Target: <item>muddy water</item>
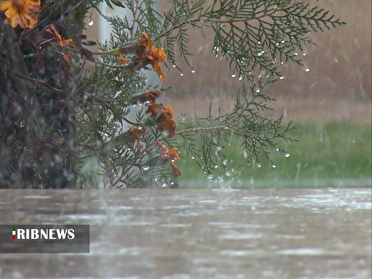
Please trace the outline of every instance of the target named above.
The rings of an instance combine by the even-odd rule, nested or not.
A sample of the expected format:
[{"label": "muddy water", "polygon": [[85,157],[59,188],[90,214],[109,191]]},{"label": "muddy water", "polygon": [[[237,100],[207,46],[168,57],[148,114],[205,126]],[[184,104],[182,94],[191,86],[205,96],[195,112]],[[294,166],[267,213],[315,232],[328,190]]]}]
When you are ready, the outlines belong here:
[{"label": "muddy water", "polygon": [[0,278],[191,278],[371,278],[371,189],[266,190],[164,190],[83,191],[71,190],[28,191],[0,190],[0,219],[2,224],[91,224],[91,254],[0,254]]}]

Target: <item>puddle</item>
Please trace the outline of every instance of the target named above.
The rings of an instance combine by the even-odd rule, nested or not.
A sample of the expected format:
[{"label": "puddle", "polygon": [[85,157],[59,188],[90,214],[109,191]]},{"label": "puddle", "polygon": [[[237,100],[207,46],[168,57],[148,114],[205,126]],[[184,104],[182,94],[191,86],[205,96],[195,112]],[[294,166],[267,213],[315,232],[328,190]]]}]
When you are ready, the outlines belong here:
[{"label": "puddle", "polygon": [[0,219],[2,224],[89,224],[91,228],[91,254],[0,254],[0,278],[178,278],[363,278],[371,278],[371,189],[354,189],[321,189],[235,190],[231,191],[174,189],[101,191],[97,190],[42,190],[38,191],[18,190],[0,190]]}]

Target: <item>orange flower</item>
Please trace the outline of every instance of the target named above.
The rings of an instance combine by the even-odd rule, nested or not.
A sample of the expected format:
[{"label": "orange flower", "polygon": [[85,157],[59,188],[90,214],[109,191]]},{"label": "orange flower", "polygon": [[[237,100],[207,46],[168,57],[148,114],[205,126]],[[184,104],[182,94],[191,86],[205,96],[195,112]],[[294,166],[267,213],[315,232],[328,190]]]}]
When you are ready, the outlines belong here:
[{"label": "orange flower", "polygon": [[160,64],[160,63],[165,62],[166,55],[163,49],[164,48],[158,47],[154,49],[154,48],[149,49],[146,54],[147,58],[149,59],[154,71],[158,74],[160,79],[162,82],[166,82],[167,80],[167,78]]},{"label": "orange flower", "polygon": [[140,104],[151,102],[149,103],[154,103],[156,99],[160,96],[162,92],[159,90],[155,89],[151,89],[149,90],[148,90],[143,93],[132,96],[130,103],[133,104],[141,103]]},{"label": "orange flower", "polygon": [[151,123],[156,123],[158,128],[161,132],[165,132],[166,130],[169,134],[169,137],[173,137],[175,134],[175,130],[177,126],[177,125],[174,121],[174,114],[173,109],[169,106],[165,107],[161,104],[157,104],[153,102],[149,104],[146,113],[151,113],[152,116],[155,116],[155,119],[150,119]]},{"label": "orange flower", "polygon": [[57,29],[56,29],[54,25],[51,25],[46,31],[50,34],[57,39],[58,43],[63,47],[65,47],[73,43],[72,40],[73,39],[62,39],[61,35],[60,34]]},{"label": "orange flower", "polygon": [[145,92],[146,96],[146,100],[152,102],[153,102],[161,95],[161,91],[159,90],[154,89],[152,90],[148,90]]},{"label": "orange flower", "polygon": [[38,21],[37,17],[35,13],[40,12],[40,0],[0,0],[0,11],[4,11],[6,16],[5,23],[10,24],[14,29],[18,24],[22,28],[32,28]]},{"label": "orange flower", "polygon": [[175,134],[175,130],[177,126],[177,124],[173,121],[174,117],[174,113],[171,107],[170,106],[166,106],[164,111],[161,112],[157,119],[158,123],[158,128],[161,132],[165,132],[166,130],[169,134],[169,137],[173,137]]},{"label": "orange flower", "polygon": [[132,140],[137,142],[137,156],[139,156],[141,152],[141,150],[140,137],[144,136],[147,132],[147,130],[145,128],[141,127],[132,126],[129,131],[129,134],[130,132],[133,138],[134,139]]},{"label": "orange flower", "polygon": [[144,57],[149,49],[152,49],[153,45],[153,41],[146,32],[144,32],[140,34],[140,35],[136,40],[139,46],[139,48],[137,51],[137,55],[140,61]]},{"label": "orange flower", "polygon": [[[50,34],[53,39],[57,39],[58,44],[62,47],[65,47],[73,44],[73,43],[72,39],[62,39],[62,37],[59,32],[55,27],[56,26],[52,25],[45,31],[48,32]],[[70,61],[69,55],[63,52],[59,52],[61,53],[63,58],[67,63],[69,65],[71,64]],[[71,72],[72,71],[74,70],[73,67],[70,67]]]},{"label": "orange flower", "polygon": [[133,145],[134,141],[135,142],[137,143],[137,155],[139,156],[141,152],[141,149],[140,138],[147,134],[147,129],[143,127],[139,127],[133,126],[131,128],[124,133],[117,136],[107,143],[107,146],[112,146],[116,148],[120,147],[124,144],[129,145]]},{"label": "orange flower", "polygon": [[117,48],[104,52],[99,53],[95,53],[95,54],[102,55],[111,55],[124,54],[136,53],[140,61],[146,54],[147,50],[152,48],[153,44],[153,41],[146,32],[144,32],[139,35],[137,39],[131,42],[125,44]]},{"label": "orange flower", "polygon": [[176,178],[182,175],[181,171],[178,169],[176,164],[175,161],[180,161],[180,157],[178,153],[177,152],[177,147],[174,147],[170,150],[164,145],[158,142],[154,142],[154,146],[155,146],[160,149],[160,153],[161,157],[164,161],[168,162],[173,170]]},{"label": "orange flower", "polygon": [[146,112],[147,113],[151,113],[151,115],[155,116],[159,114],[166,109],[164,107],[162,104],[157,104],[154,102],[150,102],[152,103],[148,104],[148,108]]},{"label": "orange flower", "polygon": [[119,64],[122,65],[126,65],[131,61],[127,58],[122,56],[124,55],[120,54],[119,55]]}]

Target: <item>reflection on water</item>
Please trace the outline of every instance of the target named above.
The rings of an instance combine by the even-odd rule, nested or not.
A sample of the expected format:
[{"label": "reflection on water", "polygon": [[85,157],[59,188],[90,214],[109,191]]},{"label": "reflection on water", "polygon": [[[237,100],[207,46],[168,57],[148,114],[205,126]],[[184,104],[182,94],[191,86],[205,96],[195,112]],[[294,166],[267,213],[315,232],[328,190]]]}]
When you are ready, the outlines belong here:
[{"label": "reflection on water", "polygon": [[89,190],[85,191],[71,190],[0,190],[0,218],[2,224],[91,224],[91,254],[0,254],[0,278],[192,278],[371,278],[371,189],[265,190],[190,190],[160,189],[156,190],[115,190],[111,191]]}]

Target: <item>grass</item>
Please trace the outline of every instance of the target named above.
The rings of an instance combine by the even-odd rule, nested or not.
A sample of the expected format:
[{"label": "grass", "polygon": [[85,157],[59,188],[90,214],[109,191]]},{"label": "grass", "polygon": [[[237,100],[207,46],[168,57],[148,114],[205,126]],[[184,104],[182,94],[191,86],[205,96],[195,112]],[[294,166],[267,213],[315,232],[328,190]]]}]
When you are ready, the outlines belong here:
[{"label": "grass", "polygon": [[[232,139],[231,145],[225,149],[229,159],[229,169],[232,174],[231,176],[223,176],[223,180],[213,185],[219,187],[220,182],[232,183],[232,187],[266,188],[271,187],[344,187],[356,186],[363,187],[371,187],[371,163],[372,159],[371,148],[371,124],[342,123],[338,122],[323,125],[304,123],[299,123],[291,135],[300,141],[296,143],[282,143],[282,147],[291,154],[287,159],[284,154],[273,151],[271,158],[275,163],[275,169],[266,159],[261,159],[262,167],[258,168],[256,164],[248,165],[241,154],[238,139]],[[179,182],[180,186],[208,187],[208,181],[207,177],[188,156],[184,156],[178,167],[182,170],[182,176]]]}]

